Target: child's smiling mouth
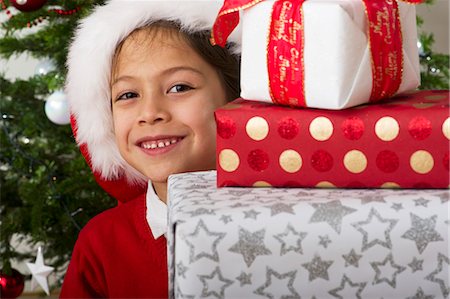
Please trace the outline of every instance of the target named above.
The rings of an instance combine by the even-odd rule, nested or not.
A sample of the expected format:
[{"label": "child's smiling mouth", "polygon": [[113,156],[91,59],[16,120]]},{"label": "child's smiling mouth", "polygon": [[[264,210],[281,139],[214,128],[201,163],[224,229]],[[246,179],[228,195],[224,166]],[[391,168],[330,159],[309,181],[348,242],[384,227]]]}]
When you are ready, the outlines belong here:
[{"label": "child's smiling mouth", "polygon": [[150,152],[156,154],[163,153],[168,151],[174,147],[177,143],[184,139],[184,136],[156,136],[154,137],[149,137],[142,139],[137,142],[137,145],[146,152],[148,153]]}]

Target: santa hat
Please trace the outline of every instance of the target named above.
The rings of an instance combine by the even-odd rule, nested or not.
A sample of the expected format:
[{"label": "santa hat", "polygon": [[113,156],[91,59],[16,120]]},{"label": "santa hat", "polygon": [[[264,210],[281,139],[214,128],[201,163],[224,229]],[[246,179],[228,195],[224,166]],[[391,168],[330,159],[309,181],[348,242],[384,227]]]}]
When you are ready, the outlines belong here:
[{"label": "santa hat", "polygon": [[[72,117],[72,123],[77,141],[94,172],[103,181],[125,180],[129,182],[140,181],[145,178],[123,160],[116,144],[114,135],[110,99],[110,81],[112,60],[117,46],[122,41],[134,30],[160,20],[174,21],[180,24],[182,30],[188,33],[192,33],[211,29],[218,12],[224,1],[208,0],[199,1],[187,0],[170,1],[166,0],[157,1],[151,0],[111,0],[104,5],[98,7],[87,17],[81,21],[75,33],[74,39],[70,47],[67,63],[68,72],[65,90],[69,100]],[[235,31],[229,40],[235,44],[233,51],[238,53],[240,42],[238,38],[239,34]]]}]

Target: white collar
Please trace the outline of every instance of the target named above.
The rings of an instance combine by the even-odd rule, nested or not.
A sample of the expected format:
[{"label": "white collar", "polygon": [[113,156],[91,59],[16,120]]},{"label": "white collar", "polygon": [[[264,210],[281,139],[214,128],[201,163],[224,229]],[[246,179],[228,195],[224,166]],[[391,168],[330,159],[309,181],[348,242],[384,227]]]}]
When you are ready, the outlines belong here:
[{"label": "white collar", "polygon": [[163,235],[166,235],[167,229],[167,205],[162,201],[159,198],[155,192],[151,182],[149,180],[148,184],[146,196],[146,219],[151,229],[154,238],[157,239]]}]

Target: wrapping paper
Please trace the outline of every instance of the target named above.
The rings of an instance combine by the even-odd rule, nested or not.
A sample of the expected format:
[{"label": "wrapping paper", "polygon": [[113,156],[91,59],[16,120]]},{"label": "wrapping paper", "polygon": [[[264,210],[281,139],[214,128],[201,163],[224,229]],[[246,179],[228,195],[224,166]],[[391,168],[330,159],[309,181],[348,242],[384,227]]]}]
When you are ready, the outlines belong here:
[{"label": "wrapping paper", "polygon": [[364,190],[256,188],[215,188],[216,171],[172,175],[168,180],[169,204],[169,222],[168,245],[170,298],[398,298],[448,298],[449,294],[449,194],[448,190]]},{"label": "wrapping paper", "polygon": [[[303,3],[304,29],[304,90],[306,105],[311,108],[340,109],[357,105],[368,102],[371,94],[372,84],[371,56],[367,35],[367,21],[363,2],[359,0],[311,0]],[[242,18],[242,53],[241,76],[241,98],[267,102],[271,102],[267,61],[267,35],[271,15],[271,11],[274,1],[267,0],[261,2],[254,6],[243,11]],[[416,17],[414,5],[399,2],[400,18],[403,42],[403,74],[398,93],[414,89],[420,84],[420,75],[417,42]]]},{"label": "wrapping paper", "polygon": [[449,90],[441,91],[419,91],[398,97],[387,102],[356,107],[338,111],[311,109],[296,109],[240,99],[231,103],[215,112],[217,127],[217,154],[218,186],[337,187],[363,187],[378,188],[389,187],[416,188],[449,188],[449,149],[450,129],[449,106]]}]

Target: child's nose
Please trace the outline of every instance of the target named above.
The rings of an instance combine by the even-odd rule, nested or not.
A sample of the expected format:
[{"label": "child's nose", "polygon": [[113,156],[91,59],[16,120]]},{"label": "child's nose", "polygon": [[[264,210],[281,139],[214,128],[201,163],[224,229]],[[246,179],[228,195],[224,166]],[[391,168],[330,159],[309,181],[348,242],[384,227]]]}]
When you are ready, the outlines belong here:
[{"label": "child's nose", "polygon": [[163,98],[154,96],[152,97],[145,97],[141,100],[141,104],[139,108],[140,109],[139,113],[138,122],[141,124],[154,124],[160,122],[166,122],[170,120],[170,115],[169,110]]}]

